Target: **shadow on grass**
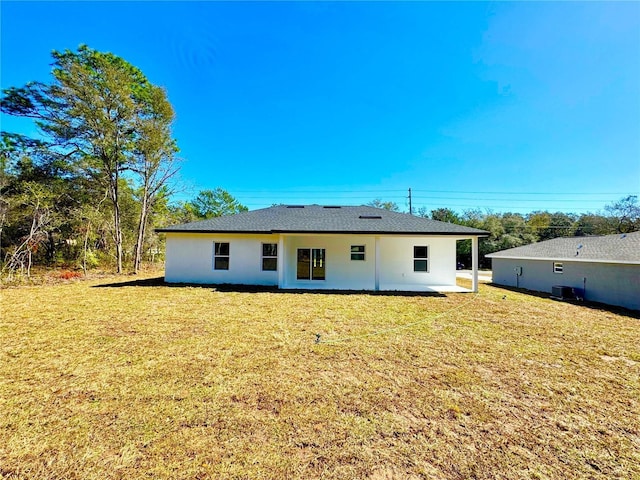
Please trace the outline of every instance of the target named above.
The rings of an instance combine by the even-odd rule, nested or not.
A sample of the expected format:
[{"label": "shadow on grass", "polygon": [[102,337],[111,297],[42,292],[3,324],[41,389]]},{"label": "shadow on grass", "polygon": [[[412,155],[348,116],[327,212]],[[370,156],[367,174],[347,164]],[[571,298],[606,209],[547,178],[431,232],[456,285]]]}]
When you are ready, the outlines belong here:
[{"label": "shadow on grass", "polygon": [[209,289],[216,292],[264,293],[309,294],[355,295],[395,296],[410,297],[446,297],[446,294],[435,292],[391,291],[346,290],[320,289],[316,290],[298,289],[280,289],[276,286],[242,285],[244,284],[206,284],[184,283],[166,283],[163,277],[154,277],[154,278],[131,280],[127,281],[110,283],[92,286],[92,288],[110,288],[133,287],[155,287],[182,288],[187,287]]},{"label": "shadow on grass", "polygon": [[605,311],[619,315],[626,316],[631,318],[640,319],[640,310],[633,310],[625,308],[597,302],[592,302],[587,300],[565,299],[558,299],[552,298],[550,293],[530,290],[511,286],[500,285],[493,283],[489,283],[490,286],[499,289],[514,292],[545,299],[552,299],[559,302],[563,302],[595,310]]}]

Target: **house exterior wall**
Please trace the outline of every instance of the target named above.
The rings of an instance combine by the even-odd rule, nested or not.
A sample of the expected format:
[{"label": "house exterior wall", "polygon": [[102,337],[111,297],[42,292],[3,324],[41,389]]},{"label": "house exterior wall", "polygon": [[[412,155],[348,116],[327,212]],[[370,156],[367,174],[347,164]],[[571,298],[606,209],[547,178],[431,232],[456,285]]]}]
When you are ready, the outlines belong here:
[{"label": "house exterior wall", "polygon": [[[262,243],[278,243],[278,235],[248,235],[171,233],[167,234],[166,243],[165,282],[173,283],[232,284],[273,285],[278,286],[278,271],[262,271]],[[213,242],[230,242],[229,270],[213,270],[213,246]]]},{"label": "house exterior wall", "polygon": [[[337,235],[311,235],[291,236],[287,235],[284,242],[286,252],[283,288],[335,289],[356,290],[375,290],[375,237],[371,236]],[[297,280],[297,252],[298,248],[322,248],[326,250],[326,280]],[[365,245],[365,261],[351,261],[351,245]]]},{"label": "house exterior wall", "polygon": [[[376,269],[378,273],[378,289],[383,290],[398,290],[421,291],[429,290],[429,286],[456,285],[456,237],[405,237],[381,236],[377,238],[379,251],[376,257],[376,235],[286,235],[283,238],[284,251],[279,251],[278,256],[284,255],[282,288],[365,290],[376,290]],[[172,283],[224,283],[278,286],[278,271],[261,271],[262,243],[279,243],[279,234],[266,235],[167,233],[166,248],[165,281]],[[298,248],[321,248],[326,250],[325,280],[297,280],[297,252]],[[230,242],[229,270],[213,270],[213,246],[213,242]],[[414,246],[428,246],[428,272],[413,272]],[[365,261],[351,260],[351,245],[365,245]]]},{"label": "house exterior wall", "polygon": [[[380,290],[424,290],[426,285],[456,285],[456,239],[444,237],[380,237]],[[428,246],[428,272],[414,272],[413,265],[414,246]]]},{"label": "house exterior wall", "polygon": [[[376,290],[376,237],[364,235],[301,235],[285,237],[285,269],[284,288],[342,289],[359,290]],[[378,236],[379,253],[378,258],[379,290],[425,291],[430,286],[456,285],[456,239],[439,237],[406,237]],[[313,280],[296,280],[297,252],[298,248],[324,248],[326,252],[326,277],[325,281]],[[429,272],[413,272],[413,246],[429,246]],[[365,261],[351,260],[351,245],[365,245]]]},{"label": "house exterior wall", "polygon": [[[607,263],[562,261],[563,267],[563,273],[553,273],[553,260],[528,260],[492,258],[493,283],[508,286],[518,286],[526,289],[550,293],[554,285],[568,286],[582,290],[584,288],[584,299],[586,300],[640,310],[640,265],[618,264]],[[522,267],[522,275],[516,280],[515,267]]]}]

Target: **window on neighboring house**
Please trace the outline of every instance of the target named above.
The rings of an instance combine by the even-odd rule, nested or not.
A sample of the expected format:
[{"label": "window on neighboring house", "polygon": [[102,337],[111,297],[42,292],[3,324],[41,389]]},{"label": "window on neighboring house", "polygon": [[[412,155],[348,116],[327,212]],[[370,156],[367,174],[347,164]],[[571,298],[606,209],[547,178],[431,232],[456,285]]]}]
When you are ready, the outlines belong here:
[{"label": "window on neighboring house", "polygon": [[275,243],[262,244],[262,271],[277,271],[277,244]]},{"label": "window on neighboring house", "polygon": [[354,261],[364,261],[365,259],[365,246],[363,245],[352,245],[351,248],[351,260]]},{"label": "window on neighboring house", "polygon": [[554,262],[553,265],[553,272],[555,273],[562,274],[563,272],[563,263],[559,262]]},{"label": "window on neighboring house", "polygon": [[428,246],[414,246],[414,272],[428,272]]},{"label": "window on neighboring house", "polygon": [[214,242],[214,265],[213,263],[214,270],[229,270],[230,244],[227,242]]}]

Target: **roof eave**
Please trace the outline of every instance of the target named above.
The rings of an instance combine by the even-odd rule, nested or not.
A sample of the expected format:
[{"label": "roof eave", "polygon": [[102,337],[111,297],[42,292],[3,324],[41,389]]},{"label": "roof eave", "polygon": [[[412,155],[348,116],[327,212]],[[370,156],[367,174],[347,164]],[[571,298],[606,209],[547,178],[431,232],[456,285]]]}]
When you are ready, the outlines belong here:
[{"label": "roof eave", "polygon": [[275,232],[268,230],[269,231],[241,230],[234,231],[228,230],[196,229],[180,229],[162,228],[155,229],[155,233],[186,233],[209,234],[272,234]]},{"label": "roof eave", "polygon": [[436,236],[457,236],[472,237],[476,236],[481,237],[489,236],[489,233],[455,232],[408,231],[378,230],[369,230],[365,231],[357,230],[333,230],[329,231],[317,230],[273,230],[272,233],[283,234],[315,234],[338,235],[391,235],[414,236],[421,236],[425,235]]},{"label": "roof eave", "polygon": [[262,231],[250,230],[230,230],[198,229],[184,229],[156,228],[155,233],[183,233],[206,234],[302,234],[349,235],[391,235],[414,236],[422,236],[426,235],[433,236],[449,236],[472,237],[488,237],[489,233],[469,232],[442,232],[398,231],[355,231],[337,230],[333,231],[313,230],[268,230]]},{"label": "roof eave", "polygon": [[486,258],[506,260],[536,260],[540,261],[571,262],[594,263],[612,263],[619,264],[640,265],[640,261],[613,259],[594,259],[570,257],[542,257],[520,256],[499,256],[492,254],[487,254]]}]

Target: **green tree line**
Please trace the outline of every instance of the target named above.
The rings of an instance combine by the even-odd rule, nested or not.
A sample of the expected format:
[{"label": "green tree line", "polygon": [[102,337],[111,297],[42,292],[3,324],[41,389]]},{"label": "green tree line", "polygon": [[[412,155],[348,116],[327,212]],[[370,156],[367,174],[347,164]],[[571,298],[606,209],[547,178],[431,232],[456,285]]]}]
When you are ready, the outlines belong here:
[{"label": "green tree line", "polygon": [[[479,257],[481,267],[490,267],[490,260],[485,258],[487,254],[502,250],[559,237],[566,237],[626,233],[640,230],[640,204],[636,195],[629,195],[604,207],[604,212],[578,214],[559,212],[535,211],[527,214],[513,213],[495,213],[478,209],[466,210],[460,213],[445,207],[430,210],[424,207],[417,209],[415,215],[436,220],[482,229],[490,234],[479,242]],[[471,241],[459,242],[457,250],[457,261],[467,266],[471,265]],[[384,202],[380,199],[375,199],[367,205],[400,212],[399,206],[393,202]]]},{"label": "green tree line", "polygon": [[[76,51],[52,52],[52,77],[49,82],[33,82],[4,90],[0,103],[0,110],[7,115],[31,119],[38,133],[32,137],[4,131],[0,134],[0,266],[3,273],[29,273],[33,265],[79,268],[85,270],[97,267],[139,272],[143,261],[162,257],[161,237],[153,233],[154,227],[198,220],[245,211],[246,207],[222,188],[201,191],[191,201],[172,203],[174,179],[180,168],[178,144],[171,134],[175,114],[163,88],[151,84],[139,69],[117,56],[81,46]],[[489,232],[489,237],[480,243],[481,263],[487,253],[561,236],[606,234],[640,230],[640,209],[637,196],[628,196],[606,207],[603,214],[571,214],[539,211],[524,215],[513,213],[495,214],[472,209],[461,214],[447,208],[417,210],[417,215],[483,229]],[[471,247],[462,241],[458,250],[458,260],[468,265]],[[395,203],[375,199],[369,205],[400,212]]]},{"label": "green tree line", "polygon": [[[114,208],[106,186],[93,180],[80,170],[53,162],[50,156],[30,149],[19,148],[11,142],[11,137],[4,134],[2,148],[2,163],[0,167],[0,266],[4,274],[30,274],[31,266],[58,267],[87,270],[95,268],[118,270],[117,237],[115,233]],[[152,182],[126,175],[119,182],[118,194],[123,270],[135,272],[141,268],[142,261],[152,262],[163,258],[164,247],[161,236],[154,233],[155,227],[201,220],[248,210],[223,188],[201,191],[191,201],[170,203],[171,191],[168,185],[159,185],[156,192]]]},{"label": "green tree line", "polygon": [[162,251],[158,236],[152,233],[154,226],[199,219],[246,209],[222,189],[201,192],[193,201],[175,205],[169,203],[172,193],[171,180],[179,171],[178,147],[171,130],[175,114],[164,89],[150,83],[141,71],[118,56],[81,46],[76,51],[52,52],[52,79],[48,82],[32,81],[21,87],[12,87],[3,91],[0,108],[4,114],[33,120],[38,133],[32,137],[4,131],[0,134],[0,262],[3,272],[29,274],[33,265],[74,266],[86,270],[97,266],[112,267],[119,273],[127,269],[138,272],[144,258],[153,258]]},{"label": "green tree line", "polygon": [[[438,220],[481,229],[489,232],[489,236],[481,240],[479,244],[480,266],[490,268],[490,262],[484,255],[498,251],[558,237],[566,237],[623,233],[640,230],[640,206],[637,196],[627,196],[618,201],[606,206],[603,213],[592,213],[576,214],[559,212],[535,211],[527,214],[511,213],[498,213],[484,212],[478,209],[466,210],[461,215],[448,208],[440,208],[429,211],[423,209],[418,211],[418,215]],[[468,266],[471,262],[471,242],[460,242],[457,254],[459,262]]]}]

